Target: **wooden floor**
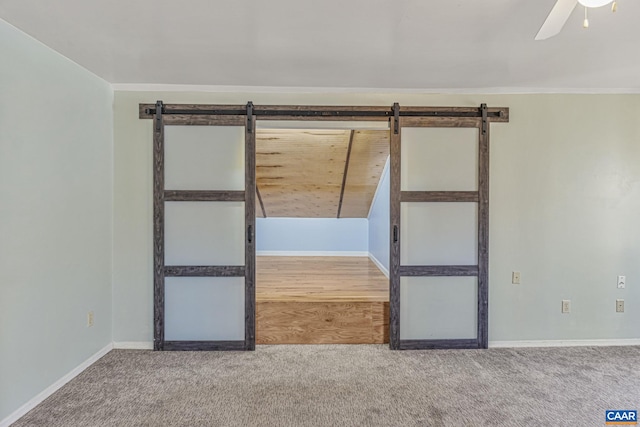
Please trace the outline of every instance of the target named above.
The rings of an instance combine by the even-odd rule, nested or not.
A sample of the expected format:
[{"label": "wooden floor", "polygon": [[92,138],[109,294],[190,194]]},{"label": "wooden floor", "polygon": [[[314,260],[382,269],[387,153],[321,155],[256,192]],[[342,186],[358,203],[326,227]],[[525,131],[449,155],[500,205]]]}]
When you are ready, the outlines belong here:
[{"label": "wooden floor", "polygon": [[334,302],[346,300],[351,301],[389,301],[389,287],[388,280],[370,259],[366,257],[280,257],[258,256],[256,263],[257,267],[256,296],[257,301],[330,301]]},{"label": "wooden floor", "polygon": [[367,257],[266,257],[258,256],[257,261],[256,290],[256,343],[261,344],[289,344],[388,343],[388,312],[389,290],[388,279]]}]

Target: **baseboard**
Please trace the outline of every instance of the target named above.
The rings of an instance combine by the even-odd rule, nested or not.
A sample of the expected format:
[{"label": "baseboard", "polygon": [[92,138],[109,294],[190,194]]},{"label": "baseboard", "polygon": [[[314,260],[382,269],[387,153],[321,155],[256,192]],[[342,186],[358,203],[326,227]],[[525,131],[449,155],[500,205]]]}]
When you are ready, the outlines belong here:
[{"label": "baseboard", "polygon": [[255,255],[260,256],[318,256],[322,256],[347,257],[369,257],[369,251],[257,251]]},{"label": "baseboard", "polygon": [[640,345],[640,339],[593,339],[589,340],[546,340],[514,341],[489,341],[489,348],[508,348],[531,347],[561,347],[594,346],[636,346]]},{"label": "baseboard", "polygon": [[374,263],[387,278],[389,278],[389,272],[387,268],[371,253],[367,253],[370,260]]},{"label": "baseboard", "polygon": [[113,342],[113,349],[125,349],[146,350],[153,350],[153,341],[143,341],[137,342]]},{"label": "baseboard", "polygon": [[113,349],[113,344],[110,343],[96,353],[51,385],[31,399],[8,416],[0,421],[0,427],[7,427],[15,422],[66,384],[81,373],[86,369]]}]

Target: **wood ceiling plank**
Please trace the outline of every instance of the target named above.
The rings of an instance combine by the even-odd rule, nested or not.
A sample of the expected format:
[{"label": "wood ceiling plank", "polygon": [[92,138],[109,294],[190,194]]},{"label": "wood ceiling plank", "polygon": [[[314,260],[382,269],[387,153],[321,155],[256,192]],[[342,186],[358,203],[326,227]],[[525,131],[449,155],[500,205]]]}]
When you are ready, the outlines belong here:
[{"label": "wood ceiling plank", "polygon": [[389,155],[389,131],[383,130],[357,130],[354,135],[350,160],[346,181],[341,213],[341,218],[367,218],[384,166]]},{"label": "wood ceiling plank", "polygon": [[257,137],[257,160],[258,182],[274,184],[274,181],[282,181],[288,184],[295,183],[321,185],[340,185],[347,153],[349,130],[259,130]]},{"label": "wood ceiling plank", "polygon": [[278,130],[264,129],[257,132],[256,179],[268,217],[303,217],[308,218],[335,217],[338,205],[350,134],[350,130],[304,130],[294,129]]},{"label": "wood ceiling plank", "polygon": [[327,186],[311,185],[299,184],[301,185],[261,185],[260,190],[268,217],[331,218],[335,218],[339,199],[340,189],[340,185]]}]

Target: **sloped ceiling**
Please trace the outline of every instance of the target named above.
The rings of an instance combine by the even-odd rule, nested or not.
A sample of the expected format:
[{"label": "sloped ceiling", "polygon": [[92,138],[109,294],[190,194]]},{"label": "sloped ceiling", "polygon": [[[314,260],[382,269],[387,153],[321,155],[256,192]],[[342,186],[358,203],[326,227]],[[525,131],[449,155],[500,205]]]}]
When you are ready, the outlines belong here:
[{"label": "sloped ceiling", "polygon": [[606,89],[640,91],[640,55],[635,54],[640,36],[640,0],[618,0],[618,12],[614,14],[604,7],[591,11],[589,30],[582,29],[583,10],[577,6],[559,36],[536,42],[534,38],[556,0],[430,0],[324,0],[320,1],[276,0],[223,1],[219,0],[120,0],[98,1],[76,0],[39,1],[35,0],[1,0],[0,17],[111,83],[338,88],[456,89],[460,91],[572,91]]},{"label": "sloped ceiling", "polygon": [[384,130],[338,130],[262,129],[256,133],[256,179],[259,198],[256,211],[258,216],[313,218],[366,218],[368,213],[389,152],[389,132]]}]

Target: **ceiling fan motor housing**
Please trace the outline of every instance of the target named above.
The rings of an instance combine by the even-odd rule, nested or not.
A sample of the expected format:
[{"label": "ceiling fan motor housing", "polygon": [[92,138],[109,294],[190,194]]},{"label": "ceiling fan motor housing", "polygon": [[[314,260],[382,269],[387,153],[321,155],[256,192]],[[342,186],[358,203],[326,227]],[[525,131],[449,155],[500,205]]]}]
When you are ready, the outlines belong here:
[{"label": "ceiling fan motor housing", "polygon": [[578,2],[582,5],[586,7],[593,8],[601,7],[608,4],[612,2],[612,0],[578,0]]}]

